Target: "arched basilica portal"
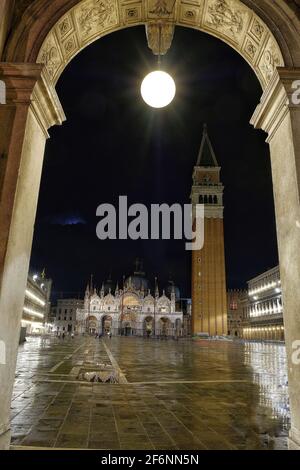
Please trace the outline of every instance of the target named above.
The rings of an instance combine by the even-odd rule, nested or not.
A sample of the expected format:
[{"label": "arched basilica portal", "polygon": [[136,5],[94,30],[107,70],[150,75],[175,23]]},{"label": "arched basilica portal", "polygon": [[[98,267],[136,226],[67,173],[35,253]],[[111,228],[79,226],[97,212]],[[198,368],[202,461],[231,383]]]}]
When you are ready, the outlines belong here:
[{"label": "arched basilica portal", "polygon": [[2,0],[0,7],[0,78],[6,85],[6,104],[0,104],[0,340],[6,349],[5,364],[0,364],[1,401],[0,406],[0,448],[8,448],[10,439],[9,415],[17,352],[18,339],[30,254],[45,144],[50,126],[63,123],[65,116],[55,90],[55,84],[66,65],[79,51],[100,37],[126,27],[145,24],[149,45],[155,53],[158,47],[158,32],[161,27],[164,52],[170,47],[175,25],[191,27],[218,37],[239,52],[250,65],[261,83],[263,94],[250,122],[257,128],[266,131],[270,147],[284,307],[285,332],[289,369],[289,389],[292,418],[290,447],[300,448],[300,365],[295,352],[300,340],[300,220],[299,194],[300,172],[300,105],[292,99],[294,82],[300,78],[300,9],[298,1],[270,0],[176,0],[51,0]]}]

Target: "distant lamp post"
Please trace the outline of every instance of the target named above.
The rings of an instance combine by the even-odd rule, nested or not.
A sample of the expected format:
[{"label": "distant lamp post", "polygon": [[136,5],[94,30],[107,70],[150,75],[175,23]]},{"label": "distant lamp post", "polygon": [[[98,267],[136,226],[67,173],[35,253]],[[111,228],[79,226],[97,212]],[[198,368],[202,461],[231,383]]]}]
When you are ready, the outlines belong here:
[{"label": "distant lamp post", "polygon": [[160,70],[156,70],[148,74],[144,79],[141,86],[141,94],[143,99],[150,107],[157,108],[163,108],[169,105],[173,100],[176,94],[176,87],[175,83],[173,79],[169,74],[165,72]]}]

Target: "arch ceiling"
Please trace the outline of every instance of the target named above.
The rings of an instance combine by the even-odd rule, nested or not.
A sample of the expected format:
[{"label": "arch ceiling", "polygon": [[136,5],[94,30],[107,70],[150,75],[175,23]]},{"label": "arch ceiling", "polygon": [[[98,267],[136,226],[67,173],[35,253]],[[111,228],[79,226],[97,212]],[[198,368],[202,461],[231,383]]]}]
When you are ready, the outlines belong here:
[{"label": "arch ceiling", "polygon": [[284,65],[284,60],[279,47],[271,31],[262,19],[251,9],[239,0],[176,0],[118,0],[81,0],[59,19],[47,35],[38,54],[37,62],[46,64],[48,72],[53,81],[57,81],[67,64],[71,61],[73,57],[88,45],[102,36],[126,27],[163,21],[167,23],[194,28],[212,35],[222,40],[239,52],[254,70],[263,88],[268,84],[276,67]]}]

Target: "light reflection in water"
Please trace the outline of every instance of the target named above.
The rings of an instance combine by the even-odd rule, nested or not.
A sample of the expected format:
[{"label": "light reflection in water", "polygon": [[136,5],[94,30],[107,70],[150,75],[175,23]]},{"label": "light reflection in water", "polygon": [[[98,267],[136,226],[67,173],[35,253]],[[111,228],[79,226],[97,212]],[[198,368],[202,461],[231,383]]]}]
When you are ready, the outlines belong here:
[{"label": "light reflection in water", "polygon": [[290,417],[288,393],[287,363],[286,356],[286,349],[284,345],[280,344],[270,343],[271,344],[256,342],[245,342],[244,349],[245,364],[251,367],[253,371],[253,380],[259,387],[259,404],[271,408],[273,418],[281,418],[286,426],[289,426]]},{"label": "light reflection in water", "polygon": [[[53,340],[46,336],[29,336],[26,338],[26,342],[19,346],[18,352],[17,363],[17,369],[16,376],[24,376],[29,373],[34,374],[43,368],[47,367],[52,359],[51,355],[48,355],[49,351],[54,349],[53,346]],[[59,344],[57,340],[58,346]]]}]

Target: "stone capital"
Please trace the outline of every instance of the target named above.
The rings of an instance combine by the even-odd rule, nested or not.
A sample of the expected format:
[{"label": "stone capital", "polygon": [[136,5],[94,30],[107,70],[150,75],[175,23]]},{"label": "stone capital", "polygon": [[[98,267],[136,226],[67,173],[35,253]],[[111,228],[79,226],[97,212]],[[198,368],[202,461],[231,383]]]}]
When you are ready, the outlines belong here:
[{"label": "stone capital", "polygon": [[293,102],[293,95],[295,91],[293,84],[300,79],[300,68],[289,68],[279,67],[276,70],[270,82],[265,90],[259,103],[251,119],[250,123],[256,128],[261,129],[268,133],[267,143],[271,141],[278,128],[281,124],[288,112],[294,109],[300,110],[300,105]]},{"label": "stone capital", "polygon": [[31,109],[45,134],[48,138],[48,129],[54,125],[60,125],[66,119],[61,105],[54,86],[45,66],[41,64],[29,63],[0,63],[0,79],[5,83],[6,93],[6,103],[0,106],[9,108],[21,106],[27,106]]}]

